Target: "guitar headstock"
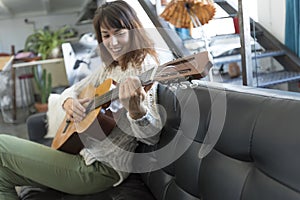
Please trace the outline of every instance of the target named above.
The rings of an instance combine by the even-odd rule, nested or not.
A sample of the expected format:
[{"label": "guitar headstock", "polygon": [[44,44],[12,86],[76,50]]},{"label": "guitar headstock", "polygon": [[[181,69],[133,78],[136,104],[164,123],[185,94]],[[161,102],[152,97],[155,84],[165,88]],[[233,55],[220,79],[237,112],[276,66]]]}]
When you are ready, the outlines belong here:
[{"label": "guitar headstock", "polygon": [[147,75],[141,76],[142,85],[146,85],[150,82],[156,81],[163,82],[170,82],[176,80],[185,79],[183,80],[190,79],[199,79],[205,77],[208,73],[210,69],[213,65],[212,62],[212,58],[209,52],[205,51],[171,61],[168,62],[158,67],[147,72],[146,71]]}]

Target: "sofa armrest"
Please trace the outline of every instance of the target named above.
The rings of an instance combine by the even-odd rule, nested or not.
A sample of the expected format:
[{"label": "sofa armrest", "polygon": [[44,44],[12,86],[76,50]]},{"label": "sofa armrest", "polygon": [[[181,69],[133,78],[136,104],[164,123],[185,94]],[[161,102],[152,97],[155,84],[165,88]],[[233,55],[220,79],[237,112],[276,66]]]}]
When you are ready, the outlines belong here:
[{"label": "sofa armrest", "polygon": [[30,140],[33,141],[38,142],[42,140],[46,134],[47,132],[47,126],[46,117],[46,113],[37,113],[28,117],[26,122],[27,124],[28,135]]}]

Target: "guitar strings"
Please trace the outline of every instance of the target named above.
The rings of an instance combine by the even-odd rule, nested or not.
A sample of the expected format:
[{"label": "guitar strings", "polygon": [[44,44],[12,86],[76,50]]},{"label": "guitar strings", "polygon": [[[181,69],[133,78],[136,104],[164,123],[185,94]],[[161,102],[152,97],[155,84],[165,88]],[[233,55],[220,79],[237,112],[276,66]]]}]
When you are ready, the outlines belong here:
[{"label": "guitar strings", "polygon": [[[118,93],[119,89],[118,85],[117,87],[100,96],[95,96],[93,101],[89,103],[87,107],[86,108],[86,113],[88,113],[92,110],[97,108],[118,98],[119,97]],[[155,80],[155,78],[152,80],[149,79],[153,76],[152,75],[154,68],[151,68],[151,69],[139,75],[138,76],[142,83],[148,83],[146,82]],[[152,77],[156,77],[162,76],[163,72],[171,68],[177,68],[173,65],[170,66],[166,65],[168,66],[161,65],[163,66],[158,66],[156,70],[156,74]],[[183,64],[186,62],[190,61],[192,59],[187,59],[189,60],[181,60],[176,62],[175,64]]]}]

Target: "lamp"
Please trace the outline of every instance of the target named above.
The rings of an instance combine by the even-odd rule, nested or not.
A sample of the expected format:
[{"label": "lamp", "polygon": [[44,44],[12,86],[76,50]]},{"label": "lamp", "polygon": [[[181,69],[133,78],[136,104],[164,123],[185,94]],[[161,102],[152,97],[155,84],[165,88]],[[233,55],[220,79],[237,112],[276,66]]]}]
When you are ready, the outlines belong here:
[{"label": "lamp", "polygon": [[160,15],[160,17],[161,17],[172,24],[177,28],[187,28],[198,27],[198,25],[194,24],[191,15],[192,13],[193,18],[196,17],[198,18],[202,25],[209,22],[209,20],[211,20],[215,14],[216,10],[215,8],[212,0],[172,0],[172,1],[168,3],[164,10]]},{"label": "lamp", "polygon": [[[172,1],[168,3],[164,10],[160,15],[160,17],[174,25],[177,28],[187,28],[191,30],[192,28],[202,28],[202,25],[208,23],[213,17],[215,15],[216,9],[213,3],[213,0],[172,0]],[[208,46],[207,39],[203,31],[203,29],[201,29],[202,31],[202,35],[204,38],[206,50]]]}]

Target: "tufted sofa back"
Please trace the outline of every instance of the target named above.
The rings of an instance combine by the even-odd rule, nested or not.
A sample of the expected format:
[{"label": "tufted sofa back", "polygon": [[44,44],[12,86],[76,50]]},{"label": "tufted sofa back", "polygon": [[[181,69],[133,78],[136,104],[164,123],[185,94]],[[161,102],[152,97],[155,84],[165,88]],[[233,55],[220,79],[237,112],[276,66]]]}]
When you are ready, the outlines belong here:
[{"label": "tufted sofa back", "polygon": [[166,123],[161,135],[160,142],[154,148],[142,144],[137,151],[142,152],[153,152],[152,164],[149,164],[149,171],[142,174],[142,178],[157,200],[196,200],[200,199],[207,200],[279,200],[286,199],[291,200],[300,199],[300,110],[300,94],[274,90],[243,87],[224,86],[219,84],[199,82],[199,86],[193,89],[178,89],[174,92],[163,86],[159,86],[159,103],[164,107],[163,111],[166,115]]}]

